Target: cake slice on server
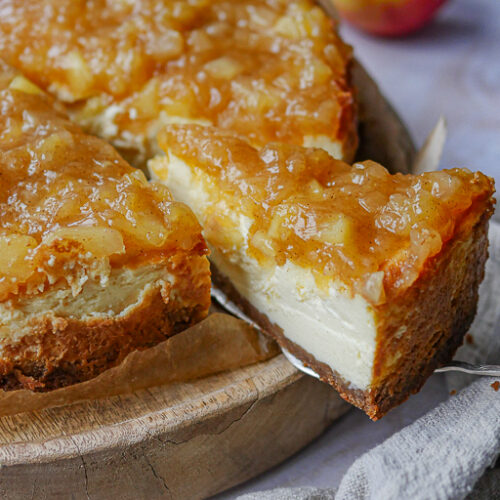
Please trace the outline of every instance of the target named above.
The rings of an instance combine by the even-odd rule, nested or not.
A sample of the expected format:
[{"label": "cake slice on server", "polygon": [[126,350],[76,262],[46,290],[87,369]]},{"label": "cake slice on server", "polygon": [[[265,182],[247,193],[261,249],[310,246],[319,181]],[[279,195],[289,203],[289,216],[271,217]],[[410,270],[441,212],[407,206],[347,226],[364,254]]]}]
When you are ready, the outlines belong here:
[{"label": "cake slice on server", "polygon": [[213,280],[241,309],[277,341],[339,391],[344,398],[364,410],[374,420],[418,390],[437,366],[450,360],[474,318],[487,252],[487,226],[493,207],[493,181],[482,174],[459,169],[417,175],[390,175],[381,165],[369,161],[351,166],[334,159],[322,150],[274,143],[258,150],[239,139],[217,130],[192,126],[171,126],[160,134],[159,141],[167,156],[150,161],[151,173],[169,187],[175,198],[189,204],[202,224],[211,252]]},{"label": "cake slice on server", "polygon": [[151,347],[207,316],[210,300],[210,276],[206,245],[196,218],[187,206],[173,200],[167,188],[157,183],[148,183],[143,173],[130,167],[110,145],[99,139],[85,134],[64,115],[54,109],[52,100],[31,82],[6,67],[0,66],[0,283],[0,388],[48,390],[88,379],[117,364],[131,351]]}]

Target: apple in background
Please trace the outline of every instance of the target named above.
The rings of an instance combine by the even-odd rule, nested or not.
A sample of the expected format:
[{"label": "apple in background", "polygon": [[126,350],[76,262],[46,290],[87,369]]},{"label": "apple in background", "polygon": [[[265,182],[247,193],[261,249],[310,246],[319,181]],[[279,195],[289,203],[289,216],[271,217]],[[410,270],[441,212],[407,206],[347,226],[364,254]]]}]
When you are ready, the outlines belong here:
[{"label": "apple in background", "polygon": [[430,21],[438,9],[447,0],[331,0],[342,17],[357,28],[373,34],[385,36],[398,36],[408,34],[417,30]]}]

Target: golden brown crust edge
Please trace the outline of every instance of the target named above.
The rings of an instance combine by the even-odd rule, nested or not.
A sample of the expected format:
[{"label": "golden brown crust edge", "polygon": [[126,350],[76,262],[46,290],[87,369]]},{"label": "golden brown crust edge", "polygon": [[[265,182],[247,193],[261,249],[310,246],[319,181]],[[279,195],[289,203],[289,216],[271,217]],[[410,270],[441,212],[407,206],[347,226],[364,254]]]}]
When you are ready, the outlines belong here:
[{"label": "golden brown crust edge", "polygon": [[[436,368],[451,361],[473,321],[477,309],[479,286],[484,277],[485,264],[488,256],[488,221],[492,213],[489,206],[470,231],[460,231],[438,256],[431,260],[420,277],[413,286],[388,307],[383,307],[379,312],[379,328],[374,366],[374,388],[367,399],[368,413],[372,419],[377,420],[395,406],[403,402],[413,393],[417,393]],[[407,324],[407,330],[402,333],[398,332],[402,324]],[[395,358],[397,352],[405,353],[404,357]]]},{"label": "golden brown crust edge", "polygon": [[4,390],[27,389],[35,391],[46,391],[88,380],[95,377],[105,370],[119,364],[130,352],[151,347],[195,324],[207,316],[210,303],[210,277],[208,262],[204,256],[194,256],[190,259],[175,259],[169,262],[167,267],[175,269],[175,275],[178,279],[173,297],[167,289],[154,288],[144,294],[142,302],[127,314],[119,317],[80,319],[55,318],[49,313],[41,314],[32,327],[32,334],[24,336],[20,341],[12,344],[4,343],[0,364],[0,388]]},{"label": "golden brown crust edge", "polygon": [[[410,395],[419,391],[427,379],[437,367],[450,361],[461,344],[475,316],[478,298],[478,288],[484,276],[484,267],[488,253],[487,231],[490,214],[488,210],[481,218],[469,234],[456,236],[409,291],[401,297],[396,305],[398,314],[393,314],[393,308],[380,312],[382,324],[379,328],[378,345],[375,362],[375,382],[369,390],[355,389],[337,373],[285,337],[282,329],[254,307],[236,291],[227,278],[212,266],[212,278],[215,285],[220,288],[250,317],[270,336],[318,374],[321,380],[333,386],[345,400],[365,411],[371,419],[378,420],[391,409],[405,401]],[[392,366],[383,366],[387,359],[401,348],[412,357],[404,357]],[[409,317],[412,328],[399,337],[396,333],[404,317]],[[430,322],[429,315],[434,319]]]}]

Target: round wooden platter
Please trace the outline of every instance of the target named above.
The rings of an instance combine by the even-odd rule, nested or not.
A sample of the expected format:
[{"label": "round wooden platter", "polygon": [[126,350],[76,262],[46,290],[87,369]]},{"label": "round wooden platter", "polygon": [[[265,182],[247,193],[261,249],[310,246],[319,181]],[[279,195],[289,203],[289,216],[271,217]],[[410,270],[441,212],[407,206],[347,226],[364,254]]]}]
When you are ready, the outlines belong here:
[{"label": "round wooden platter", "polygon": [[143,390],[130,394],[0,418],[0,498],[38,498],[108,499],[203,498],[221,491],[261,473],[292,455],[320,434],[350,407],[330,387],[297,371],[281,354],[270,360],[229,372],[187,383],[172,384]]}]

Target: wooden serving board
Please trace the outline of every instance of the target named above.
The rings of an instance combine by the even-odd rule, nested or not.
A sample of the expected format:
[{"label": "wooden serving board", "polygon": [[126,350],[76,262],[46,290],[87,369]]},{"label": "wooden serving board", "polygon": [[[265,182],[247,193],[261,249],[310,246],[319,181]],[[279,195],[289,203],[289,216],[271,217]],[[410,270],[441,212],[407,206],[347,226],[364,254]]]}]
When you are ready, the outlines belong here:
[{"label": "wooden serving board", "polygon": [[16,499],[35,498],[109,499],[202,498],[219,492],[259,474],[290,456],[323,432],[333,421],[348,410],[349,406],[327,385],[299,373],[281,354],[270,360],[230,372],[187,383],[179,383],[142,390],[132,394],[0,418],[0,497]]}]

